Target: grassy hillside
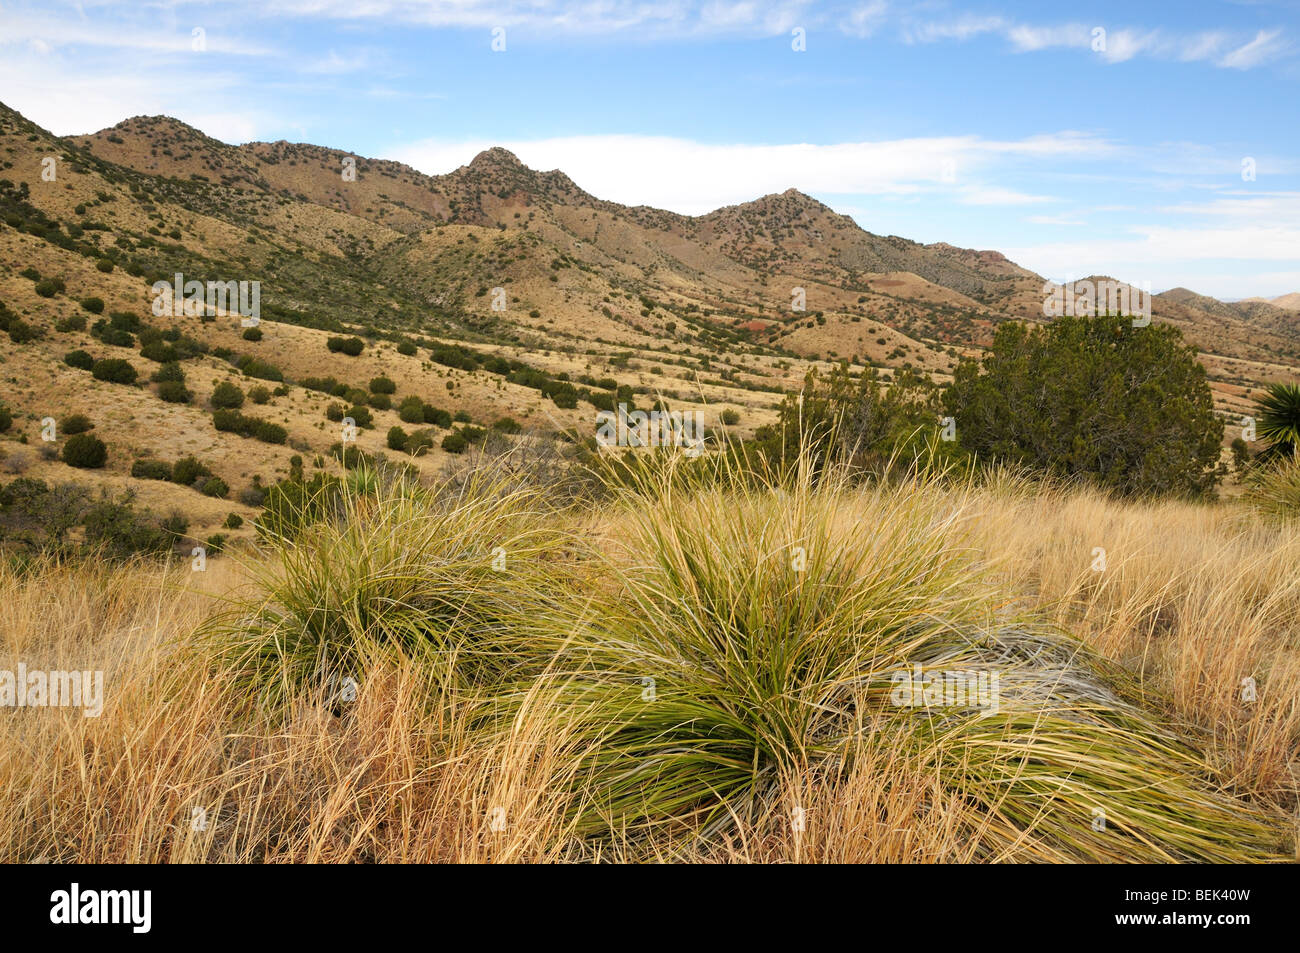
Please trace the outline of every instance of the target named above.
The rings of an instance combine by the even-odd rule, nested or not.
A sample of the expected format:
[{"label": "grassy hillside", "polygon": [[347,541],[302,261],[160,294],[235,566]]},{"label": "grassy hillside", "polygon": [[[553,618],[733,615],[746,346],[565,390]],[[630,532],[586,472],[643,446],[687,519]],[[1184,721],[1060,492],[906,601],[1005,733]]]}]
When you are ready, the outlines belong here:
[{"label": "grassy hillside", "polygon": [[[12,475],[134,494],[150,510],[183,513],[196,540],[218,531],[230,513],[251,518],[264,488],[292,471],[295,456],[310,470],[340,471],[330,454],[342,433],[329,405],[372,404],[356,445],[370,454],[390,454],[433,476],[449,464],[441,445],[454,429],[475,437],[502,418],[525,433],[591,438],[597,409],[615,401],[704,412],[710,426],[737,412],[731,432],[744,437],[773,422],[781,393],[798,387],[807,369],[847,360],[856,371],[918,369],[944,382],[958,359],[986,347],[997,324],[1012,318],[1041,320],[1042,279],[995,253],[876,236],[794,189],[696,217],[610,203],[588,194],[561,172],[531,171],[504,149],[489,149],[468,165],[441,176],[316,146],[276,142],[229,146],[168,117],[136,117],[93,135],[60,139],[0,105],[0,301],[19,329],[0,339],[0,398],[15,422],[0,438],[0,465]],[[1218,410],[1235,427],[1263,381],[1295,379],[1300,353],[1293,313],[1268,302],[1228,305],[1172,291],[1154,300],[1155,319],[1173,322],[1203,353]],[[202,281],[257,281],[261,290],[260,340],[247,340],[237,315],[228,312],[156,317],[150,285],[178,274]],[[222,381],[271,394],[240,412],[284,429],[283,443],[269,443],[215,428],[211,395]],[[103,468],[75,471],[60,460],[64,434],[44,441],[42,421],[88,416],[109,451]],[[229,488],[217,499],[165,481],[136,478],[140,461],[171,463],[193,455]],[[430,425],[419,456],[390,451],[386,434],[395,427],[414,430],[398,409],[410,397],[454,419]],[[132,363],[136,383],[110,383],[65,362],[72,352]],[[160,357],[177,357],[189,400],[168,401],[160,384]],[[379,375],[395,382],[388,407],[364,393]],[[331,378],[353,392],[344,399],[311,388],[312,379]],[[328,349],[340,335],[365,342],[359,357]],[[576,402],[553,397],[566,381],[579,393]],[[171,349],[145,345],[164,335]]]}]

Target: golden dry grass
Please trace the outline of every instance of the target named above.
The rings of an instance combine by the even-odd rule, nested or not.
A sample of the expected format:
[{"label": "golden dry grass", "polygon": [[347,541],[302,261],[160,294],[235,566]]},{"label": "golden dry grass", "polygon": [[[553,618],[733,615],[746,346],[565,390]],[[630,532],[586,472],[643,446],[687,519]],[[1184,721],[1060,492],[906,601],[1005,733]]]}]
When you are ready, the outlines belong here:
[{"label": "golden dry grass", "polygon": [[[226,597],[257,586],[266,566],[255,556],[245,566],[214,559],[205,574],[147,564],[44,566],[22,576],[0,569],[0,667],[104,669],[107,701],[101,718],[55,709],[7,712],[0,746],[0,853],[17,861],[150,862],[523,862],[638,859],[719,862],[940,862],[1069,859],[1034,833],[1008,837],[1004,815],[980,813],[925,759],[868,734],[837,777],[783,769],[774,795],[709,839],[610,835],[597,841],[578,836],[577,819],[591,799],[581,768],[593,742],[574,721],[556,717],[541,678],[517,700],[505,730],[484,731],[469,703],[439,688],[419,658],[378,651],[364,663],[364,689],[341,717],[303,691],[282,707],[259,708],[195,631],[226,604]],[[1039,612],[1124,667],[1146,711],[1199,747],[1215,787],[1272,820],[1282,850],[1294,851],[1300,687],[1300,579],[1295,572],[1300,543],[1295,527],[1258,522],[1245,509],[1168,503],[1120,505],[1087,490],[1046,489],[1010,481],[949,492],[926,511],[945,539],[991,565],[1011,607]],[[607,560],[632,560],[625,517],[588,511],[565,528],[595,541]],[[874,525],[899,499],[863,492],[842,500],[844,524]],[[1258,683],[1257,700],[1243,702],[1241,683],[1248,675]],[[1093,571],[1094,546],[1106,549],[1106,570]]]}]

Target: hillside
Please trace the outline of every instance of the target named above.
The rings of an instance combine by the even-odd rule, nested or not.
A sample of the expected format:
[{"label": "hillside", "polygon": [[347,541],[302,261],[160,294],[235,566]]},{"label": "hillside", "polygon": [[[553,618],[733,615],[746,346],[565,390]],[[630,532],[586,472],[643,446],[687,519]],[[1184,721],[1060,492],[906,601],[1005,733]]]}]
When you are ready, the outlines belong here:
[{"label": "hillside", "polygon": [[[307,468],[333,469],[342,412],[361,405],[374,419],[360,430],[356,446],[435,474],[459,457],[442,444],[455,430],[480,443],[496,433],[569,431],[578,442],[590,439],[597,410],[619,401],[703,411],[710,427],[734,410],[741,435],[773,420],[782,391],[796,386],[808,368],[845,360],[889,374],[908,365],[943,378],[961,355],[976,353],[1003,320],[1042,320],[1043,279],[998,253],[877,235],[795,189],[694,217],[600,200],[559,171],[535,172],[503,148],[489,149],[445,176],[318,146],[278,142],[230,146],[168,117],[135,117],[92,135],[60,139],[0,105],[0,299],[18,324],[0,351],[3,400],[15,422],[0,440],[0,467],[51,483],[74,479],[117,492],[129,488],[151,509],[183,511],[195,536],[216,531],[230,512],[251,516],[263,488],[289,473],[296,454]],[[1295,379],[1300,359],[1300,314],[1269,302],[1223,303],[1181,289],[1154,296],[1154,318],[1175,324],[1202,350],[1221,412],[1237,415],[1262,380]],[[254,336],[229,309],[158,317],[150,287],[177,274],[202,281],[260,282],[262,319]],[[42,421],[86,415],[110,451],[103,469],[73,471],[41,437]],[[131,476],[151,463],[171,463],[193,455],[227,486],[226,494],[206,495],[187,484]],[[239,411],[279,442],[216,429],[211,398],[224,381],[249,395]],[[94,361],[126,360],[137,381],[116,384],[67,361],[78,350]],[[393,427],[427,432],[428,451],[414,456],[392,451],[388,434]],[[359,339],[357,356],[329,348],[331,337]],[[172,364],[182,369],[181,391],[164,380]],[[371,393],[370,381],[391,380],[393,393]],[[424,415],[400,410],[408,398],[419,398]],[[801,290],[806,310],[791,309]]]}]

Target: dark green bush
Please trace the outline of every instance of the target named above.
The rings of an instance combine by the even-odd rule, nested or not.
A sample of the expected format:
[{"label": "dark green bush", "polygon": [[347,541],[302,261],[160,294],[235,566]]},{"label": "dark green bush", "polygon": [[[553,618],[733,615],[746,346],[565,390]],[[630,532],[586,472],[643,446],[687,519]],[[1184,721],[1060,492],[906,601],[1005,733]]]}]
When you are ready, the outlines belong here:
[{"label": "dark green bush", "polygon": [[86,415],[80,414],[75,414],[64,418],[60,423],[59,428],[60,432],[69,436],[86,432],[94,428],[94,424]]},{"label": "dark green bush", "polygon": [[335,336],[327,339],[327,346],[330,351],[351,356],[358,356],[364,348],[364,342],[355,336],[346,338]]},{"label": "dark green bush", "polygon": [[171,480],[172,474],[172,467],[164,461],[141,459],[132,463],[131,476],[135,478],[157,480]]},{"label": "dark green bush", "polygon": [[91,369],[94,378],[109,382],[129,385],[135,383],[138,373],[131,363],[124,359],[110,359],[95,360]]},{"label": "dark green bush", "polygon": [[1168,494],[1193,498],[1213,494],[1224,424],[1215,416],[1205,370],[1175,327],[1163,323],[1134,328],[1130,317],[1110,316],[1093,318],[1062,316],[1037,329],[1014,322],[1001,324],[983,361],[966,359],[959,365],[943,403],[956,422],[957,442],[984,460],[998,460],[1065,477],[1083,476],[1098,485],[1130,496]]},{"label": "dark green bush", "polygon": [[64,445],[62,452],[62,459],[69,466],[85,469],[95,469],[103,467],[107,459],[107,448],[103,441],[92,435],[85,433],[80,433],[69,438]]},{"label": "dark green bush", "polygon": [[64,357],[64,363],[72,367],[85,370],[92,370],[95,363],[94,358],[88,353],[83,350],[78,349],[67,353]]},{"label": "dark green bush", "polygon": [[200,489],[203,494],[210,497],[225,498],[229,492],[229,487],[227,483],[219,477],[213,476],[204,481]]},{"label": "dark green bush", "polygon": [[182,382],[168,380],[159,383],[157,392],[160,399],[166,402],[180,404],[190,403],[193,395]]},{"label": "dark green bush", "polygon": [[242,407],[245,397],[243,391],[233,383],[226,381],[222,381],[214,389],[210,399],[211,406],[218,409],[234,409]]},{"label": "dark green bush", "polygon": [[201,479],[206,478],[212,475],[210,469],[195,457],[189,456],[177,461],[172,467],[170,478],[171,482],[185,486],[193,486]]}]

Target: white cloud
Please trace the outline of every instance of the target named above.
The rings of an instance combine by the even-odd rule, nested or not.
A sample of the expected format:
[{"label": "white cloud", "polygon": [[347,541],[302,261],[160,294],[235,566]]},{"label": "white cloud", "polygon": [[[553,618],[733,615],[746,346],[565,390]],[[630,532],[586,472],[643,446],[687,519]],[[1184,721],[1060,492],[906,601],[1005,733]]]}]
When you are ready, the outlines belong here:
[{"label": "white cloud", "polygon": [[1261,30],[1253,40],[1232,51],[1220,59],[1217,64],[1223,67],[1246,70],[1275,58],[1285,49],[1286,45],[1280,38],[1281,30],[1265,31]]},{"label": "white cloud", "polygon": [[[1018,52],[1035,52],[1060,48],[1095,51],[1103,61],[1113,64],[1124,63],[1140,55],[1189,62],[1209,62],[1222,68],[1251,69],[1277,58],[1290,48],[1280,30],[1260,30],[1251,41],[1219,30],[1177,35],[1160,29],[1142,29],[1081,23],[1041,24],[1014,22],[998,16],[978,16],[966,15],[950,20],[904,22],[899,35],[906,43],[927,43],[948,40],[960,42],[991,33],[1001,34]],[[1094,35],[1100,29],[1106,32]]]},{"label": "white cloud", "polygon": [[945,40],[965,41],[973,37],[992,32],[1000,32],[1006,30],[1010,23],[1000,16],[986,16],[964,15],[955,19],[946,21],[928,21],[904,24],[901,35],[905,43],[930,43]]},{"label": "white cloud", "polygon": [[999,187],[973,187],[962,190],[959,201],[963,204],[980,206],[989,205],[1018,205],[1039,203],[1053,200],[1048,196],[1034,195]]},{"label": "white cloud", "polygon": [[174,72],[166,84],[160,84],[152,73],[137,73],[126,70],[104,71],[56,59],[46,60],[27,55],[0,58],[0,89],[4,90],[3,102],[58,135],[84,135],[116,124],[129,116],[166,114],[196,126],[208,134],[231,143],[256,138],[260,131],[276,128],[272,117],[261,109],[239,109],[237,104],[226,104],[226,95],[236,93],[247,80],[238,70],[212,70],[200,73]]},{"label": "white cloud", "polygon": [[849,35],[864,39],[874,34],[887,18],[888,6],[883,0],[874,0],[858,6],[850,11],[841,24],[841,31]]},{"label": "white cloud", "polygon": [[971,205],[1019,205],[1047,200],[991,182],[992,169],[1009,159],[1030,159],[1066,151],[1080,158],[1104,152],[1106,146],[1078,133],[1066,133],[1059,145],[1048,135],[1017,141],[991,141],[969,136],[821,145],[706,144],[678,138],[625,135],[581,136],[511,142],[462,142],[422,141],[394,151],[391,156],[430,174],[444,173],[467,162],[478,152],[492,145],[503,145],[534,169],[563,169],[580,186],[598,197],[630,205],[645,204],[686,214],[701,214],[719,207],[794,188],[812,194],[908,195],[952,192],[954,200]]},{"label": "white cloud", "polygon": [[1042,215],[1026,216],[1025,221],[1032,224],[1059,226],[1083,226],[1087,223],[1083,220],[1074,218],[1065,214],[1057,215]]},{"label": "white cloud", "polygon": [[1006,36],[1016,48],[1022,51],[1038,51],[1055,47],[1070,47],[1089,48],[1091,43],[1091,30],[1087,25],[1073,24],[1054,26],[1013,25],[1005,31]]},{"label": "white cloud", "polygon": [[[36,53],[48,53],[57,49],[73,47],[97,49],[129,50],[144,53],[190,56],[211,55],[268,56],[276,53],[272,48],[229,32],[189,25],[169,27],[158,23],[156,19],[147,19],[142,23],[134,19],[111,16],[93,22],[85,19],[78,21],[48,14],[4,9],[0,39],[0,48],[23,44]],[[204,53],[194,52],[195,28],[203,29]]]}]

